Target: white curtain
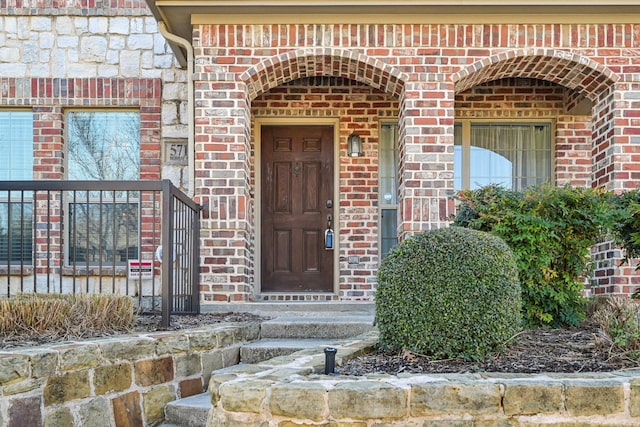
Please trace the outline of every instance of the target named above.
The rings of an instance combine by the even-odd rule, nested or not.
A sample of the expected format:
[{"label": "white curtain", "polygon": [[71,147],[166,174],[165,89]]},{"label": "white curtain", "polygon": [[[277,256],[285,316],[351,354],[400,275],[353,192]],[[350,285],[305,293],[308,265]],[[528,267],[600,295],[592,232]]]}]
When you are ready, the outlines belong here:
[{"label": "white curtain", "polygon": [[493,124],[473,123],[471,127],[470,170],[470,188],[476,188],[492,184],[500,184],[507,188],[519,191],[526,187],[542,183],[550,179],[551,171],[550,126],[546,124]]}]

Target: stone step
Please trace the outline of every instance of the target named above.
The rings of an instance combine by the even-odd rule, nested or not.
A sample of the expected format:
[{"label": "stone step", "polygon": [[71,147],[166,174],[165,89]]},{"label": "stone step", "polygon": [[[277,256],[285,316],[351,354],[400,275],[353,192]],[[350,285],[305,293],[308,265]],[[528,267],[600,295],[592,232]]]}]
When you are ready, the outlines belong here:
[{"label": "stone step", "polygon": [[294,339],[272,338],[263,339],[243,345],[240,350],[240,361],[243,363],[259,363],[275,357],[288,355],[298,351],[308,349],[329,347],[335,345],[336,340],[318,339]]},{"label": "stone step", "polygon": [[357,336],[370,331],[373,327],[373,315],[365,316],[340,316],[339,318],[331,317],[281,317],[263,322],[261,326],[260,338],[312,339],[310,338],[321,339],[348,338]]},{"label": "stone step", "polygon": [[[242,363],[259,363],[278,356],[288,355],[301,350],[337,346],[345,343],[345,339],[352,338],[370,331],[373,327],[374,314],[368,312],[358,315],[325,316],[326,314],[316,313],[316,317],[302,316],[280,317],[261,323],[261,339],[244,345],[240,348],[240,359]],[[165,408],[166,423],[160,427],[196,427],[205,426],[210,408],[210,395],[205,393],[171,402]]]},{"label": "stone step", "polygon": [[165,408],[165,423],[161,426],[166,427],[201,427],[206,426],[208,416],[211,405],[210,396],[208,392],[199,394],[168,403]]},{"label": "stone step", "polygon": [[332,318],[346,316],[374,316],[375,312],[375,302],[318,301],[320,302],[308,301],[258,301],[256,302],[218,302],[202,304],[201,309],[201,313],[206,313],[245,312],[272,318],[281,317],[330,317]]}]

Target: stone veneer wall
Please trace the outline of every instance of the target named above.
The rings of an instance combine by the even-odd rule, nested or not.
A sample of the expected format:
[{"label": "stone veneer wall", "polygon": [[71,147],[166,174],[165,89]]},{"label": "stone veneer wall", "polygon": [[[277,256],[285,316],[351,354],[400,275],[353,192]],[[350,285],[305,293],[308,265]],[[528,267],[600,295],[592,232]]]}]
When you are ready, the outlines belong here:
[{"label": "stone veneer wall", "polygon": [[[481,374],[373,375],[366,377],[328,376],[313,373],[323,372],[324,354],[307,350],[292,355],[275,358],[258,365],[239,365],[216,372],[211,378],[209,385],[213,407],[209,414],[208,427],[229,426],[239,427],[296,426],[366,427],[519,426],[640,426],[640,370],[605,373],[525,375],[511,374]],[[372,333],[369,338],[338,350],[338,360],[366,350],[376,341]]]},{"label": "stone veneer wall", "polygon": [[[187,144],[187,71],[179,67],[172,50],[162,35],[144,0],[118,0],[110,2],[96,2],[92,0],[78,0],[62,3],[52,0],[25,1],[21,0],[7,0],[0,3],[0,108],[34,108],[34,144],[34,179],[61,179],[64,147],[63,130],[63,113],[66,108],[140,108],[143,121],[150,125],[143,127],[141,160],[152,161],[157,169],[162,169],[162,178],[171,179],[175,185],[184,189],[188,186],[188,173],[183,162],[164,158],[167,144],[176,143]],[[144,87],[151,81],[159,83],[158,94],[146,95],[138,102],[134,93],[130,94],[131,99],[116,99],[107,88],[105,92],[95,89],[105,82],[115,88],[126,86],[132,92]],[[39,148],[52,137],[57,145]],[[47,168],[54,168],[57,175],[51,175]],[[143,175],[141,179],[159,179]]]},{"label": "stone veneer wall", "polygon": [[92,340],[10,350],[0,352],[0,425],[9,427],[70,426],[149,426],[163,421],[165,404],[174,400],[203,392],[212,371],[238,363],[240,346],[243,342],[257,339],[259,332],[258,322],[236,325],[220,325],[183,332],[172,331]]}]

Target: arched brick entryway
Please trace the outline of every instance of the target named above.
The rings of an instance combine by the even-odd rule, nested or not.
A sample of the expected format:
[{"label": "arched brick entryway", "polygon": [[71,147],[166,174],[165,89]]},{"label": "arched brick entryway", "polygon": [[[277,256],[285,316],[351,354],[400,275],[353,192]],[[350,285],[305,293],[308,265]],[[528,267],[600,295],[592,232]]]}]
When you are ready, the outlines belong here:
[{"label": "arched brick entryway", "polygon": [[346,78],[364,83],[398,98],[402,96],[407,76],[401,73],[396,69],[381,61],[350,50],[325,48],[292,50],[267,59],[250,68],[239,77],[246,84],[248,96],[250,100],[272,88],[296,79],[313,76],[333,76]]},{"label": "arched brick entryway", "polygon": [[547,80],[577,91],[593,101],[599,99],[619,79],[614,73],[603,65],[583,56],[565,51],[553,49],[526,49],[505,52],[491,56],[478,61],[452,75],[452,80],[455,84],[456,92],[461,92],[473,86],[492,80],[510,77],[533,78]]},{"label": "arched brick entryway", "polygon": [[[564,115],[556,117],[556,126],[565,128],[571,120],[574,109],[590,116],[576,116],[576,121],[585,120],[582,124],[589,127],[590,133],[582,139],[590,149],[584,158],[589,161],[588,165],[591,178],[585,183],[594,187],[602,187],[612,190],[621,190],[635,187],[631,172],[634,167],[630,163],[631,157],[625,154],[635,151],[630,145],[631,136],[635,134],[632,117],[636,115],[630,102],[622,102],[629,83],[624,81],[627,75],[618,75],[602,64],[580,55],[562,50],[550,49],[524,49],[497,54],[480,60],[452,75],[457,94],[488,82],[511,78],[544,80],[565,88]],[[587,287],[596,293],[627,294],[634,291],[634,273],[629,266],[620,266],[621,252],[612,242],[604,242],[593,248],[593,256],[596,264],[595,279],[599,287]],[[576,154],[574,146],[558,132],[556,136],[556,163],[561,155]],[[560,185],[574,182],[561,180],[556,173],[556,182]],[[577,105],[584,104],[591,108],[581,109]],[[579,169],[579,165],[572,165],[573,170]]]},{"label": "arched brick entryway", "polygon": [[615,182],[616,177],[610,167],[613,161],[611,152],[607,153],[605,149],[615,143],[614,135],[609,131],[614,127],[613,119],[621,113],[615,111],[612,94],[620,78],[605,66],[581,55],[561,50],[551,49],[525,49],[505,52],[482,59],[452,75],[457,94],[472,87],[489,81],[513,77],[545,80],[571,89],[565,101],[567,112],[586,98],[591,103],[592,125],[592,186],[619,187]]},{"label": "arched brick entryway", "polygon": [[[352,272],[336,279],[339,287],[334,298],[357,299],[368,299],[372,297],[371,277],[375,277],[378,263],[375,247],[378,239],[377,222],[377,152],[380,120],[398,122],[399,103],[404,93],[404,81],[407,77],[394,68],[383,62],[352,51],[341,49],[306,49],[291,51],[265,59],[239,76],[247,85],[246,95],[250,100],[249,111],[259,124],[251,128],[253,145],[260,134],[260,126],[281,122],[294,123],[315,123],[332,118],[337,133],[335,141],[338,154],[335,164],[340,190],[336,197],[336,222],[342,231],[338,246],[339,270]],[[346,141],[349,134],[356,130],[363,138],[367,151],[362,158],[351,158],[346,155]],[[263,246],[269,238],[263,237],[261,244],[254,245],[256,283],[263,282],[258,262],[264,254]],[[252,151],[257,182],[262,161],[261,151],[254,145]],[[265,200],[260,191],[260,185],[255,185],[256,213]],[[357,268],[347,265],[347,256],[356,254],[360,261]],[[328,298],[332,296],[299,294],[295,299]],[[261,297],[267,300],[285,297],[266,293],[262,287]],[[365,240],[371,247],[362,256]],[[252,227],[259,223],[257,214]],[[363,175],[370,176],[363,182]]]}]

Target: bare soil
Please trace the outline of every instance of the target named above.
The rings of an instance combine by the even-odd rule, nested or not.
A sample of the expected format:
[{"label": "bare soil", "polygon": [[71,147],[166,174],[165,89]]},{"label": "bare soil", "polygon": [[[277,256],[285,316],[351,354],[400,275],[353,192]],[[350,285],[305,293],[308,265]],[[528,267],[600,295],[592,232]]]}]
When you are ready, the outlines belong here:
[{"label": "bare soil", "polygon": [[335,369],[340,375],[362,375],[374,373],[398,374],[403,373],[464,373],[487,372],[514,373],[559,373],[604,372],[625,369],[640,368],[640,362],[630,358],[628,354],[616,352],[602,332],[592,325],[586,325],[578,328],[558,329],[542,329],[526,330],[517,335],[505,351],[494,355],[484,362],[470,362],[457,359],[433,360],[426,356],[405,352],[399,354],[380,351],[351,360]]}]

